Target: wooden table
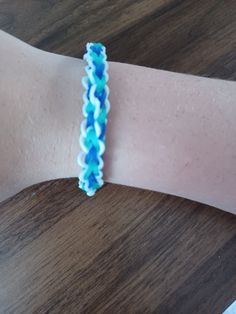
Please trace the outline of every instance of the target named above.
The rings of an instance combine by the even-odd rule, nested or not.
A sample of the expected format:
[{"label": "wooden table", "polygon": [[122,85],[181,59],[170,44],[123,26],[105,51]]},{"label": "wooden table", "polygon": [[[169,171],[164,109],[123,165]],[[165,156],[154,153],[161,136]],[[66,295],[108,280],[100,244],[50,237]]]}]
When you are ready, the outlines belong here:
[{"label": "wooden table", "polygon": [[[236,218],[232,215],[208,206],[177,197],[118,185],[106,184],[93,199],[89,199],[77,189],[75,179],[63,179],[30,187],[3,204],[0,209],[0,313],[111,313],[210,314],[221,313],[236,297]],[[26,0],[0,1],[0,28],[35,46],[48,51],[79,57],[83,55],[84,45],[87,41],[101,41],[107,45],[110,60],[131,63],[169,70],[225,79],[236,79],[236,0],[103,0],[89,1],[63,0],[32,1]]]}]

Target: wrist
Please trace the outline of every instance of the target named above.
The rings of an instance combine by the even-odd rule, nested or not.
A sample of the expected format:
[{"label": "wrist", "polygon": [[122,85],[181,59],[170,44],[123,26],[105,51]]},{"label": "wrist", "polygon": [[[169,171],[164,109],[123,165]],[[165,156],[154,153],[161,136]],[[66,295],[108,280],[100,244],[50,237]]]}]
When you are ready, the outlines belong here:
[{"label": "wrist", "polygon": [[83,60],[44,52],[40,55],[41,64],[40,66],[42,71],[41,78],[44,82],[39,92],[41,100],[39,104],[40,119],[36,119],[38,122],[38,128],[37,132],[38,136],[37,145],[35,152],[37,156],[37,161],[33,165],[33,171],[36,172],[39,163],[38,174],[38,181],[42,181],[59,178],[74,177],[78,175],[78,166],[76,162],[77,155],[79,151],[79,141],[80,125],[82,118],[82,97],[83,89],[81,83],[81,79],[83,75]]},{"label": "wrist", "polygon": [[0,147],[1,151],[0,180],[1,191],[0,201],[18,192],[28,186],[43,181],[64,177],[76,176],[78,172],[78,167],[75,160],[79,150],[79,130],[82,117],[82,96],[83,90],[81,83],[83,64],[82,60],[49,53],[35,48],[1,31],[0,36],[3,43],[0,50],[1,58],[1,82],[0,86],[1,98],[1,115],[0,119],[1,131]]}]

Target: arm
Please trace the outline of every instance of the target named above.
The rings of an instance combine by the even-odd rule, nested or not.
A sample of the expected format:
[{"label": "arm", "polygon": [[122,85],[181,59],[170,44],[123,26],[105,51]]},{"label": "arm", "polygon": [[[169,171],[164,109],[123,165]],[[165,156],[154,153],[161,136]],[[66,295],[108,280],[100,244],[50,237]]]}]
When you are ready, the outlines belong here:
[{"label": "arm", "polygon": [[[106,181],[150,189],[180,196],[205,203],[222,209],[236,213],[236,123],[236,91],[234,82],[204,78],[118,63],[110,62],[109,78],[111,110],[109,114],[105,159],[104,176]],[[6,43],[1,46],[1,80],[0,84],[1,104],[1,127],[0,148],[1,152],[0,173],[1,200],[12,195],[27,186],[42,181],[63,177],[73,177],[78,175],[79,169],[75,161],[79,150],[78,143],[83,91],[80,81],[84,73],[84,63],[79,59],[48,53],[32,47],[2,32],[1,41]]]}]

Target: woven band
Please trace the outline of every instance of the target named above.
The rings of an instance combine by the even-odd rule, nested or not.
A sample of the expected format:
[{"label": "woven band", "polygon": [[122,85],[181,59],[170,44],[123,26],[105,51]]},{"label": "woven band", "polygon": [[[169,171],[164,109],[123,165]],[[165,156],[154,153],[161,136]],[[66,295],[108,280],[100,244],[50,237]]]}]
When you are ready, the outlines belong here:
[{"label": "woven band", "polygon": [[88,43],[86,46],[86,52],[84,55],[84,59],[87,63],[85,70],[88,75],[82,78],[82,83],[85,89],[83,96],[83,106],[82,110],[84,119],[81,124],[80,131],[80,144],[81,150],[78,156],[78,163],[81,167],[81,171],[79,177],[79,187],[86,192],[88,196],[93,196],[98,188],[99,188],[104,184],[102,169],[104,164],[102,155],[103,156],[105,149],[105,139],[106,133],[107,115],[110,108],[110,104],[108,100],[109,89],[107,85],[108,77],[107,71],[108,67],[106,52],[105,47],[100,43]]}]

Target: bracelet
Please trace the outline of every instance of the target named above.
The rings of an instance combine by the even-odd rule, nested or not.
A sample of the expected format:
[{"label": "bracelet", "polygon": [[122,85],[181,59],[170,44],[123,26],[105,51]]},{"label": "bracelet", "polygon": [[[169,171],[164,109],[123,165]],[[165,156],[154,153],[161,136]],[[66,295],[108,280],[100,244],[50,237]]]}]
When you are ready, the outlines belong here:
[{"label": "bracelet", "polygon": [[86,192],[88,196],[93,196],[98,188],[100,188],[104,183],[102,169],[104,164],[102,156],[105,150],[106,125],[107,123],[107,114],[110,108],[110,104],[108,99],[109,89],[106,84],[108,80],[108,73],[107,75],[108,66],[105,46],[100,43],[87,43],[86,48],[86,52],[83,57],[87,64],[85,69],[87,76],[82,78],[82,84],[85,89],[83,96],[83,106],[82,111],[84,119],[81,124],[80,131],[80,137],[79,141],[81,150],[78,156],[77,161],[81,167],[81,171],[79,175],[79,187]]}]

